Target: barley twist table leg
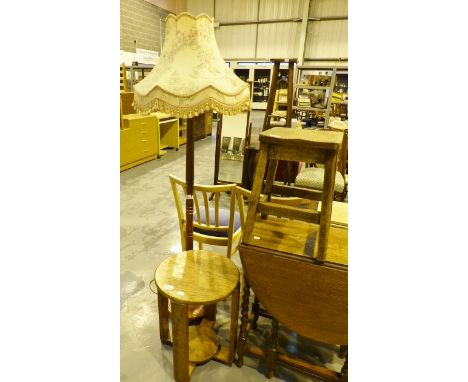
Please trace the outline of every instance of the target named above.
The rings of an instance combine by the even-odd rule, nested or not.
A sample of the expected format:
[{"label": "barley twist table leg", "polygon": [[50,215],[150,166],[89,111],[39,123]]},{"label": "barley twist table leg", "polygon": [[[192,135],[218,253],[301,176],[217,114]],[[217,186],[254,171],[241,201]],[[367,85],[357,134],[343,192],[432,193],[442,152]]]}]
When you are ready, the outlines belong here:
[{"label": "barley twist table leg", "polygon": [[238,356],[236,364],[240,368],[243,364],[243,357],[245,352],[245,348],[247,339],[247,330],[248,318],[249,304],[250,286],[245,276],[244,277],[244,283],[242,299],[241,312],[241,327],[238,340],[237,347],[237,354]]}]

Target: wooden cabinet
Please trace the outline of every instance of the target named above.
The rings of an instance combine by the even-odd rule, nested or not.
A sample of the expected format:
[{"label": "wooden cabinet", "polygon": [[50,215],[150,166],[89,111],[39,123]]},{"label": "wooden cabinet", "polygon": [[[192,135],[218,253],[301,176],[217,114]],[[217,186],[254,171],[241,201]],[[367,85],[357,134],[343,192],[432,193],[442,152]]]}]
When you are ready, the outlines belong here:
[{"label": "wooden cabinet", "polygon": [[158,129],[159,151],[160,157],[167,152],[162,149],[168,148],[172,148],[178,150],[179,146],[179,119],[171,117],[166,114],[158,113],[153,113],[158,117]]},{"label": "wooden cabinet", "polygon": [[120,131],[120,170],[122,171],[148,161],[156,158],[159,152],[158,127],[158,121],[156,116],[141,116],[137,114],[123,115],[123,127]]},{"label": "wooden cabinet", "polygon": [[179,145],[181,145],[186,144],[187,138],[187,119],[179,119]]},{"label": "wooden cabinet", "polygon": [[213,116],[212,112],[205,112],[205,113],[193,118],[193,125],[195,138],[196,140],[205,138],[209,135],[212,135],[212,128]]},{"label": "wooden cabinet", "polygon": [[123,115],[131,114],[135,114],[136,112],[134,108],[133,107],[134,93],[132,92],[121,92],[120,94],[121,102],[121,106],[122,110],[121,111]]},{"label": "wooden cabinet", "polygon": [[179,122],[177,118],[173,118],[166,114],[156,112],[146,116],[134,113],[135,114],[122,115],[122,127],[120,130],[120,167],[121,171],[125,170],[145,162],[149,161],[166,154],[165,148],[172,148],[178,150],[179,146]]}]

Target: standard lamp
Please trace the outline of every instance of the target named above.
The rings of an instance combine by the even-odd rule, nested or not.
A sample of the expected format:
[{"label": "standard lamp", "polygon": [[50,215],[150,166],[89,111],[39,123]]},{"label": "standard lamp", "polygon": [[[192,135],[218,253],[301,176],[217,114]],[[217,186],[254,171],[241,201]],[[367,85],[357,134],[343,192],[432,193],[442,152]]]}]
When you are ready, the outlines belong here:
[{"label": "standard lamp", "polygon": [[152,71],[144,79],[134,86],[134,101],[133,105],[137,112],[145,114],[155,111],[167,113],[175,117],[187,119],[186,174],[187,193],[186,198],[186,250],[193,250],[193,195],[194,173],[194,127],[191,118],[208,111],[215,111],[222,114],[232,115],[237,114],[250,107],[249,85],[236,76],[227,66],[220,53],[215,39],[213,18],[205,14],[194,16],[189,13],[185,12],[178,15],[169,15],[166,19],[165,40],[161,56]]}]

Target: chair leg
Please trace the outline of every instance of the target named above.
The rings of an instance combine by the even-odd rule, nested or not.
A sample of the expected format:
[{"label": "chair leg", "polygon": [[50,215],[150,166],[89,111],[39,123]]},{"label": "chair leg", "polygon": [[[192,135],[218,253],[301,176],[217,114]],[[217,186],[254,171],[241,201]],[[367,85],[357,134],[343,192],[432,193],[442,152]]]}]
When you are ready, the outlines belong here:
[{"label": "chair leg", "polygon": [[348,355],[346,352],[346,355],[345,362],[341,371],[340,376],[339,382],[348,382]]},{"label": "chair leg", "polygon": [[181,245],[182,251],[186,251],[186,241],[184,232],[181,232]]},{"label": "chair leg", "polygon": [[346,345],[341,345],[340,348],[338,356],[342,359],[345,358],[348,350],[348,346]]},{"label": "chair leg", "polygon": [[347,185],[345,185],[345,187],[341,196],[341,201],[344,202],[346,198],[348,190],[347,189]]},{"label": "chair leg", "polygon": [[199,250],[202,250],[203,248],[203,243],[202,242],[198,242],[198,246]]},{"label": "chair leg", "polygon": [[278,350],[278,333],[279,325],[277,320],[273,319],[272,324],[271,341],[270,348],[267,352],[267,359],[266,361],[267,365],[266,378],[271,379],[274,374],[276,363],[276,357]]},{"label": "chair leg", "polygon": [[208,320],[215,322],[216,320],[217,306],[215,302],[214,304],[204,305],[204,312],[203,317]]},{"label": "chair leg", "polygon": [[247,332],[249,304],[250,286],[245,276],[244,277],[244,282],[242,298],[241,309],[241,326],[237,343],[237,357],[236,364],[239,368],[243,366],[243,357],[244,357],[247,338],[248,332]]}]

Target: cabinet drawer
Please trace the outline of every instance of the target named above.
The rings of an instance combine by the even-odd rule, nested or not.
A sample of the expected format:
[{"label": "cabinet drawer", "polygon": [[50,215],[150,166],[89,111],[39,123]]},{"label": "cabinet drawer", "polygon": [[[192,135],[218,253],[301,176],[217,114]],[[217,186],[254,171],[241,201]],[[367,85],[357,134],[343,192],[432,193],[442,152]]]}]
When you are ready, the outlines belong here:
[{"label": "cabinet drawer", "polygon": [[123,122],[123,130],[125,133],[127,139],[156,139],[157,133],[157,122],[156,118],[152,117],[144,117],[137,119],[128,119],[124,117]]},{"label": "cabinet drawer", "polygon": [[151,142],[156,142],[157,138],[156,131],[151,129],[147,129],[146,128],[142,129],[124,129],[122,130],[123,134],[121,134],[121,140],[125,140],[131,142],[136,143],[144,141]]},{"label": "cabinet drawer", "polygon": [[125,144],[121,146],[120,161],[120,166],[130,163],[143,159],[148,157],[157,155],[156,145],[152,145],[148,143],[144,143],[137,145]]},{"label": "cabinet drawer", "polygon": [[124,128],[136,128],[141,127],[156,126],[157,122],[157,118],[154,116],[141,116],[137,114],[131,114],[129,115],[125,115],[123,116],[123,120]]},{"label": "cabinet drawer", "polygon": [[121,166],[130,163],[134,162],[153,155],[157,155],[158,152],[156,136],[155,135],[141,136],[137,136],[130,134],[129,135],[130,131],[125,131],[128,129],[123,129],[125,130],[121,130],[121,139],[120,146],[121,158],[120,162]]}]

